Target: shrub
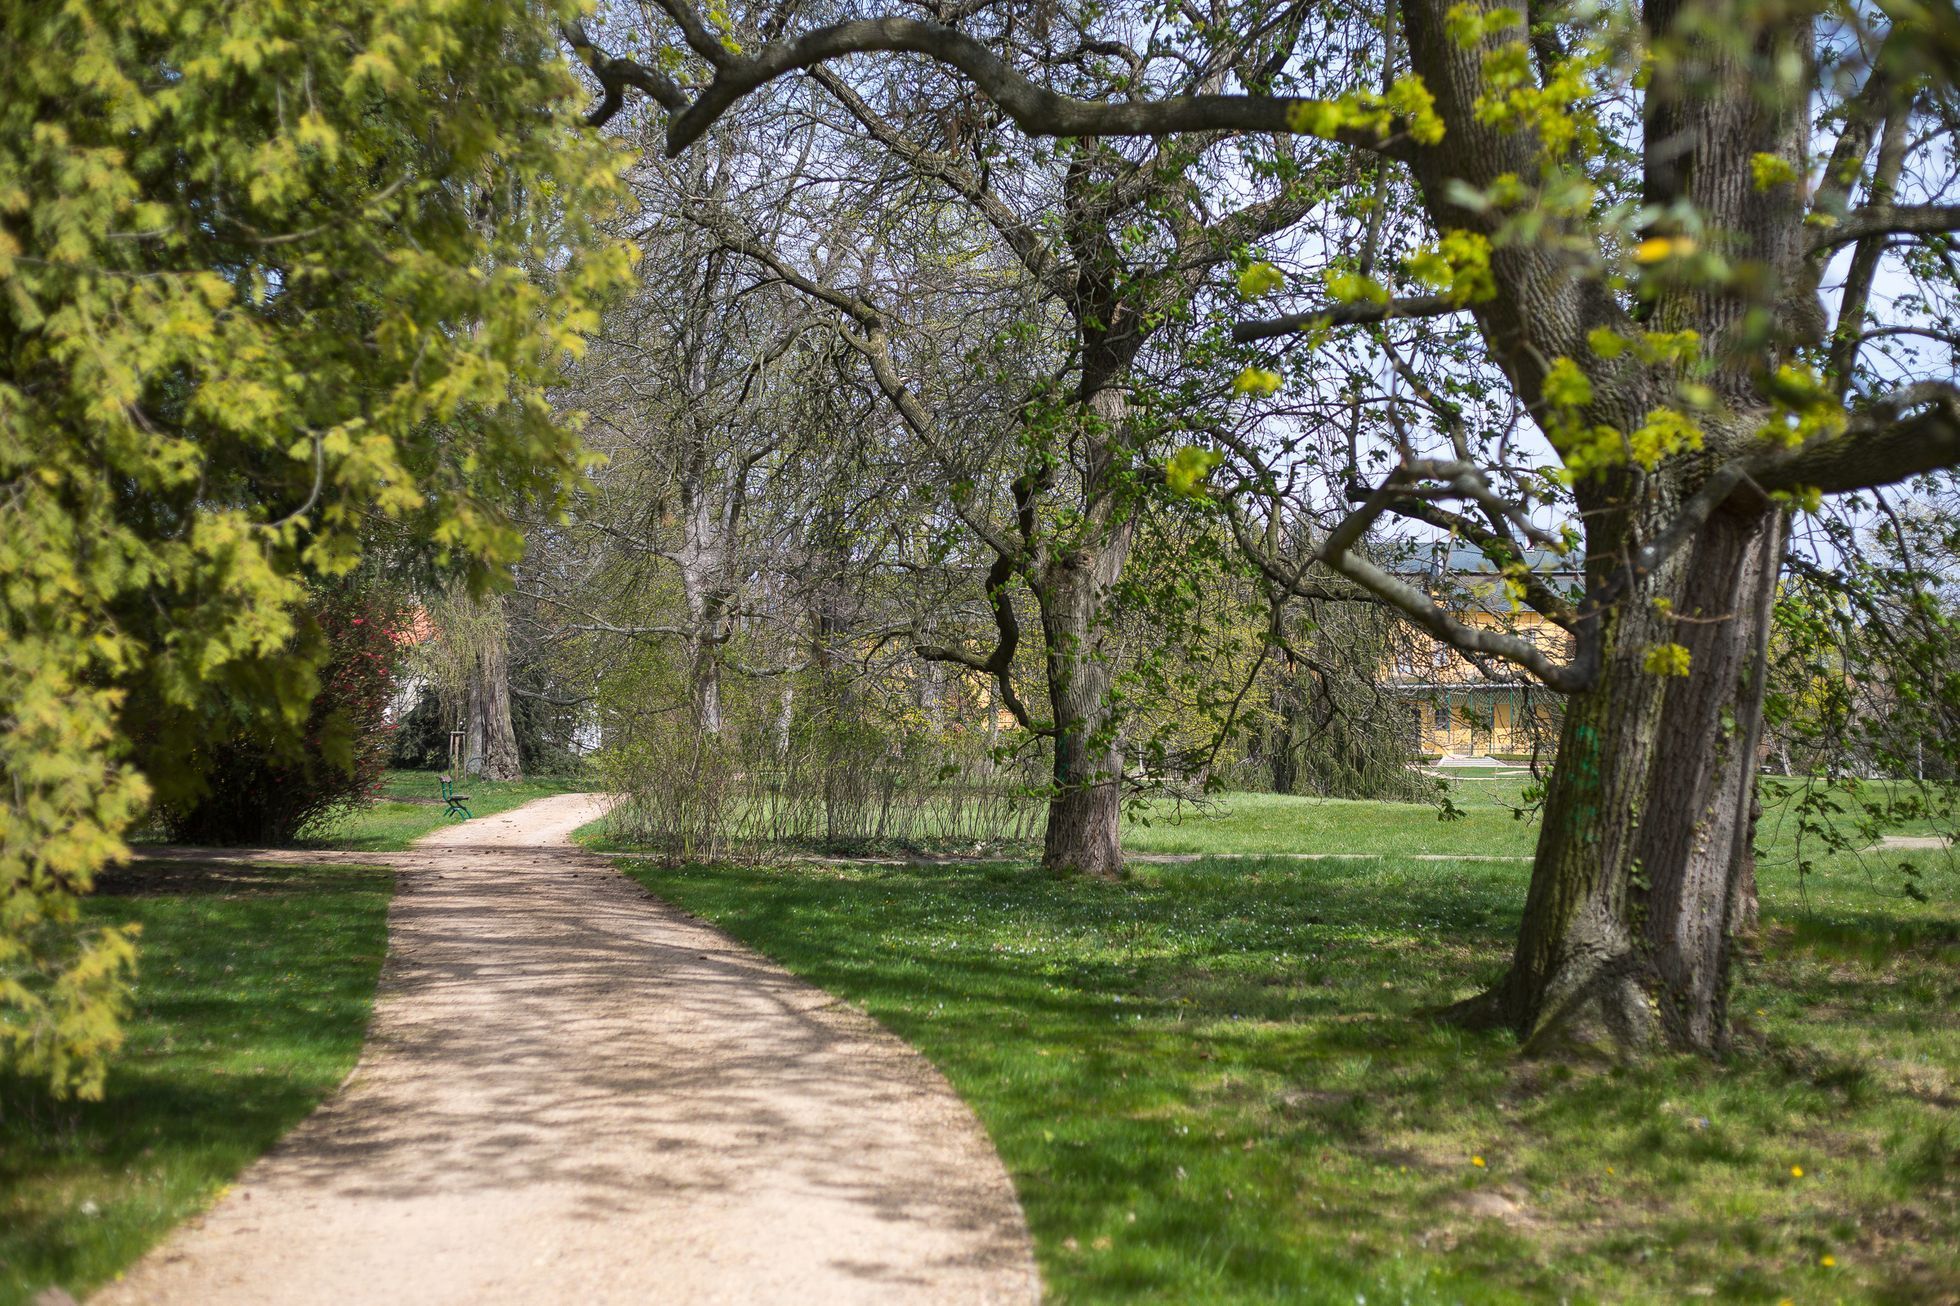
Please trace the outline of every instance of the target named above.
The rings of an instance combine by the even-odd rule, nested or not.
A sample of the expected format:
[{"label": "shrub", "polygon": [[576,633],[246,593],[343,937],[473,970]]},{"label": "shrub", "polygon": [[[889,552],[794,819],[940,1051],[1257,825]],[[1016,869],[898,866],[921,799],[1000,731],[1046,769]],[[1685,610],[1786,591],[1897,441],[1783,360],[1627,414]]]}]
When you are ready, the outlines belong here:
[{"label": "shrub", "polygon": [[302,640],[314,642],[324,657],[315,663],[317,686],[304,722],[296,727],[248,710],[232,712],[236,724],[227,732],[214,732],[197,747],[191,760],[196,779],[183,797],[161,803],[155,815],[172,840],[205,844],[273,844],[287,842],[336,815],[371,800],[387,762],[392,731],[386,719],[401,658],[401,607],[391,597],[347,586],[318,594],[308,612]]}]

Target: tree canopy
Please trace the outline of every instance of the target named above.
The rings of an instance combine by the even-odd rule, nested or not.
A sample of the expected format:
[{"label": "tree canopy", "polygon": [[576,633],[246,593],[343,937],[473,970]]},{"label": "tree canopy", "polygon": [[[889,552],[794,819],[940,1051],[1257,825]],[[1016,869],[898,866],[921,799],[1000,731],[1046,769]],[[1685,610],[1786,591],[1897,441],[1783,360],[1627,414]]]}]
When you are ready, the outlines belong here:
[{"label": "tree canopy", "polygon": [[[196,783],[176,768],[215,697],[239,692],[293,728],[305,722],[321,643],[301,639],[297,615],[310,579],[347,574],[383,535],[396,563],[486,578],[520,555],[519,512],[555,506],[581,471],[577,439],[545,395],[626,265],[621,247],[589,239],[593,215],[616,200],[616,167],[604,142],[578,127],[579,90],[545,13],[501,0],[404,7],[361,0],[213,7],[182,0],[27,4],[8,7],[0,81],[0,624],[0,765],[10,782],[0,812],[0,1056],[62,1089],[97,1092],[133,950],[126,930],[79,931],[73,900],[106,862],[126,855],[124,836],[158,785]],[[171,724],[145,775],[128,755],[129,713]]]}]

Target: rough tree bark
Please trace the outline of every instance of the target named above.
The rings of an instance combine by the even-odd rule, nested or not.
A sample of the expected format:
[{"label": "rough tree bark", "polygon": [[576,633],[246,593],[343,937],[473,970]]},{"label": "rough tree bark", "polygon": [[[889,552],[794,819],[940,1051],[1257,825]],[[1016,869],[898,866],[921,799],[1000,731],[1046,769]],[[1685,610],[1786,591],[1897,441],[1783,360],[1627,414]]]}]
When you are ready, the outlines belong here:
[{"label": "rough tree bark", "polygon": [[[1656,1035],[1648,993],[1648,976],[1632,911],[1636,895],[1639,816],[1651,774],[1666,685],[1644,665],[1646,649],[1666,636],[1660,615],[1650,600],[1603,612],[1601,672],[1592,688],[1569,696],[1545,806],[1528,895],[1511,969],[1497,989],[1460,1009],[1479,1023],[1502,1023],[1518,1031],[1528,1051],[1580,1044],[1617,1050],[1647,1046]],[[1680,581],[1678,562],[1653,579],[1645,597],[1665,594]],[[1601,556],[1590,567],[1611,565]]]},{"label": "rough tree bark", "polygon": [[1041,607],[1047,653],[1048,683],[1054,722],[1053,779],[1044,846],[1044,867],[1053,872],[1114,879],[1123,872],[1120,834],[1123,763],[1121,740],[1111,701],[1113,674],[1103,630],[1107,589],[1121,570],[1129,544],[1126,526],[1098,552],[1078,551],[1052,565],[1041,588]]},{"label": "rough tree bark", "polygon": [[1047,680],[1053,727],[1053,779],[1042,862],[1050,872],[1113,879],[1122,875],[1121,827],[1123,759],[1119,709],[1112,696],[1114,669],[1108,638],[1109,599],[1129,556],[1134,526],[1118,485],[1115,449],[1124,446],[1129,413],[1125,397],[1112,381],[1129,362],[1128,354],[1086,367],[1080,416],[1087,450],[1083,522],[1065,538],[1053,541],[1034,588],[1043,622]]},{"label": "rough tree bark", "polygon": [[523,779],[511,710],[508,649],[500,630],[494,638],[485,639],[473,655],[466,697],[466,768],[491,780],[506,781]]},{"label": "rough tree bark", "polygon": [[1783,520],[1780,511],[1760,503],[1716,514],[1698,539],[1681,605],[1677,639],[1690,650],[1692,674],[1669,686],[1641,835],[1640,858],[1649,880],[1644,916],[1645,940],[1663,1032],[1673,1045],[1718,1051],[1728,1046],[1727,1001],[1730,943],[1741,916],[1754,917],[1753,830],[1768,628],[1782,560]]}]

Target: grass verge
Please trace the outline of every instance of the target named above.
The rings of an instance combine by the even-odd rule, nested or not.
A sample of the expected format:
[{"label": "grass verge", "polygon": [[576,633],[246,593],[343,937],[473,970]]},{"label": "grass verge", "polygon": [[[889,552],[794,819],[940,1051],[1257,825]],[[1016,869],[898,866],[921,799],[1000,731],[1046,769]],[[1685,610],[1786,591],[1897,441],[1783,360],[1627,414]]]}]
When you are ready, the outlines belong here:
[{"label": "grass verge", "polygon": [[1960,918],[1950,890],[1933,906],[1879,893],[1854,865],[1825,864],[1799,893],[1792,874],[1765,869],[1766,931],[1737,988],[1743,1052],[1727,1065],[1676,1057],[1631,1067],[1521,1061],[1508,1040],[1446,1030],[1420,1014],[1494,978],[1505,960],[1528,869],[1501,863],[1222,861],[1142,868],[1125,884],[1060,883],[1024,866],[664,866],[622,859],[639,881],[865,1009],[931,1057],[983,1119],[1017,1183],[1050,1293],[1059,1301],[1525,1302],[1529,1301],[1960,1302],[1960,1037],[1948,1015],[1960,1005]]},{"label": "grass verge", "polygon": [[34,1086],[0,1078],[0,1303],[13,1306],[56,1284],[79,1296],[113,1277],[182,1219],[209,1204],[235,1175],[302,1118],[343,1080],[358,1056],[385,947],[391,872],[354,867],[203,867],[150,863],[113,872],[83,907],[102,923],[136,921],[143,925],[138,985],[126,1046],[100,1103],[52,1103]]}]

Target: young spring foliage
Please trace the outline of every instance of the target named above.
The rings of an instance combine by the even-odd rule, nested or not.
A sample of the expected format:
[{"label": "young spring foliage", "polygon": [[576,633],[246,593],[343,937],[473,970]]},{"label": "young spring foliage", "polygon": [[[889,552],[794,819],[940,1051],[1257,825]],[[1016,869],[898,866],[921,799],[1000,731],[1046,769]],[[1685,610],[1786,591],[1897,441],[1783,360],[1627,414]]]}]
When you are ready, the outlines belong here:
[{"label": "young spring foliage", "polygon": [[453,0],[410,6],[343,0],[297,5],[257,0],[216,8],[183,0],[114,0],[85,6],[29,0],[0,18],[0,420],[0,938],[0,1065],[45,1078],[57,1092],[99,1093],[134,952],[129,930],[82,927],[74,899],[113,858],[153,790],[118,745],[130,706],[191,722],[221,690],[247,692],[295,727],[304,720],[314,674],[291,649],[306,579],[348,573],[382,520],[422,563],[482,575],[518,554],[517,510],[552,506],[580,471],[578,445],[543,393],[594,320],[594,297],[625,271],[625,252],[590,241],[588,223],[616,186],[608,154],[575,125],[581,94],[555,48],[548,14],[508,0]]}]

